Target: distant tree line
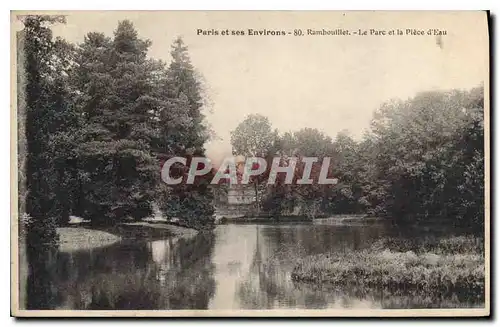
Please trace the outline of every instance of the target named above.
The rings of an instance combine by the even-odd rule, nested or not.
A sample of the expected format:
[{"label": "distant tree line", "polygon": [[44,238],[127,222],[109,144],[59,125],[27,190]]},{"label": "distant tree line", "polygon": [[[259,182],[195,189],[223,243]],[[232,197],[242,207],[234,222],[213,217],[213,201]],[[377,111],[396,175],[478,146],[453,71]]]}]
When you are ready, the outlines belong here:
[{"label": "distant tree line", "polygon": [[[28,236],[38,242],[53,242],[57,238],[55,226],[68,222],[70,214],[90,219],[94,225],[110,225],[125,220],[138,220],[152,214],[152,203],[156,202],[165,215],[178,218],[186,225],[197,228],[211,228],[214,222],[211,191],[203,180],[194,185],[168,186],[160,181],[161,163],[173,156],[205,156],[204,144],[210,136],[202,112],[204,101],[199,77],[190,61],[187,48],[180,37],[172,45],[170,64],[146,56],[152,42],[140,38],[132,23],[126,20],[119,23],[112,37],[96,32],[88,33],[81,44],[72,44],[60,38],[53,38],[51,24],[64,23],[64,16],[23,16],[24,29],[17,34],[20,48],[18,81],[19,95],[20,214],[27,218]],[[177,174],[187,174],[182,168]]]},{"label": "distant tree line", "polygon": [[[334,140],[317,129],[305,128],[295,132],[280,133],[272,127],[267,117],[255,114],[247,116],[230,135],[234,154],[267,158],[268,168],[272,157],[280,155],[285,166],[290,157],[300,158],[305,156],[322,158],[331,156],[330,175],[339,179],[337,185],[302,185],[282,183],[284,173],[274,185],[267,185],[265,173],[253,181],[256,188],[261,212],[277,217],[287,214],[298,208],[301,214],[315,216],[322,214],[366,214],[388,218],[398,225],[438,222],[480,233],[484,232],[484,90],[482,86],[467,91],[439,91],[419,93],[411,99],[390,101],[382,105],[374,114],[370,128],[359,142],[344,131],[339,132]],[[303,164],[295,167],[296,178],[302,176]],[[313,167],[311,178],[317,176],[318,170]]]}]

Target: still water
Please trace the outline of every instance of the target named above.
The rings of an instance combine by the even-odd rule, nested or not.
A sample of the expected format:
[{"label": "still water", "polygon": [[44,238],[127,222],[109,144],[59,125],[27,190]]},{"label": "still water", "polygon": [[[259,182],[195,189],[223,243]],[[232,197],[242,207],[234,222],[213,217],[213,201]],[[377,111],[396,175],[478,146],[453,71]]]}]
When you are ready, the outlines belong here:
[{"label": "still water", "polygon": [[[189,239],[177,238],[149,241],[124,241],[104,248],[70,253],[57,252],[44,259],[43,268],[32,272],[27,284],[27,309],[242,309],[308,308],[312,309],[331,308],[382,308],[419,307],[410,297],[384,296],[383,292],[375,294],[365,294],[349,290],[335,289],[294,282],[291,278],[292,263],[297,257],[331,251],[357,250],[367,246],[377,239],[388,234],[387,228],[379,224],[351,224],[347,225],[317,222],[312,224],[274,225],[220,225],[210,234],[201,234]],[[434,305],[450,300],[431,299]]]}]

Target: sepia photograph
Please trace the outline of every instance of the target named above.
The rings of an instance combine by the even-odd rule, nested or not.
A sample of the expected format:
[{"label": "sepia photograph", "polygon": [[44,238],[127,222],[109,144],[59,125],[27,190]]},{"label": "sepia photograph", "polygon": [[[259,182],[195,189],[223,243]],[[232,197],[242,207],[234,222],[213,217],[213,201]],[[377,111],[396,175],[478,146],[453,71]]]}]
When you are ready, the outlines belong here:
[{"label": "sepia photograph", "polygon": [[11,314],[16,317],[322,317],[449,317],[490,316],[490,19],[488,11],[11,11]]}]

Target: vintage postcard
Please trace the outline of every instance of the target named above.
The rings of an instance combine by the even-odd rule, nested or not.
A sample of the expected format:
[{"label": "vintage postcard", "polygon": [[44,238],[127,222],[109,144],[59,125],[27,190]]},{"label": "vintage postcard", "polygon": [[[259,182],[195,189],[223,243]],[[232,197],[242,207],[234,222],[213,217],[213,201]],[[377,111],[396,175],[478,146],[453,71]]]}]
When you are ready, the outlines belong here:
[{"label": "vintage postcard", "polygon": [[396,12],[374,11],[78,11],[43,12],[13,11],[11,15],[12,101],[12,253],[12,315],[17,317],[104,316],[168,317],[271,316],[475,316],[490,316],[490,196],[489,19],[487,11]]}]

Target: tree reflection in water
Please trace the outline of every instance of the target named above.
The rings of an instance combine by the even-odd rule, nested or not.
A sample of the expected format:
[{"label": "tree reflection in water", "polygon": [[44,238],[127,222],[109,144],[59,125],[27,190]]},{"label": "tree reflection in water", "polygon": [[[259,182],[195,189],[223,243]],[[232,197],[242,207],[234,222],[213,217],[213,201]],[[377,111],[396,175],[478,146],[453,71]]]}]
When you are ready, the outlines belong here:
[{"label": "tree reflection in water", "polygon": [[211,259],[214,241],[214,235],[202,233],[190,239],[168,239],[159,241],[122,243],[99,249],[70,253],[58,253],[52,257],[47,256],[39,261],[30,262],[37,275],[45,277],[35,283],[28,283],[28,300],[30,309],[117,309],[132,310],[149,309],[206,309],[215,289]]},{"label": "tree reflection in water", "polygon": [[56,273],[57,247],[49,245],[40,245],[38,248],[22,247],[20,252],[27,258],[20,258],[20,264],[27,264],[29,269],[19,269],[26,272],[20,275],[20,279],[26,279],[25,290],[20,290],[21,293],[26,293],[25,302],[20,305],[29,310],[39,309],[37,310],[55,309],[58,301],[57,287],[55,284],[53,277]]},{"label": "tree reflection in water", "polygon": [[328,308],[336,309],[357,308],[382,308],[386,309],[407,308],[440,308],[481,307],[485,302],[467,300],[467,293],[433,296],[420,292],[410,292],[403,289],[397,292],[390,292],[386,290],[368,290],[354,285],[350,287],[334,287],[327,285],[317,285],[292,281],[290,274],[297,258],[311,254],[330,252],[342,252],[348,250],[358,250],[368,246],[382,235],[389,235],[387,230],[381,227],[373,226],[347,226],[331,228],[323,228],[319,226],[298,226],[294,228],[266,226],[256,227],[256,238],[254,255],[249,269],[245,277],[241,279],[237,287],[237,293],[242,309],[264,309],[287,308],[321,309]]},{"label": "tree reflection in water", "polygon": [[[374,226],[368,229],[365,225],[358,228],[350,226],[341,227],[329,227],[309,225],[295,226],[256,226],[256,245],[252,262],[246,278],[242,279],[237,288],[238,296],[243,308],[250,309],[294,308],[317,309],[329,307],[336,305],[349,306],[348,299],[343,300],[329,290],[326,292],[320,288],[310,288],[298,285],[291,278],[291,272],[296,259],[309,254],[320,253],[332,250],[337,251],[344,251],[348,249],[358,249],[369,244],[383,232],[382,228]],[[341,305],[343,301],[347,305]]]}]

